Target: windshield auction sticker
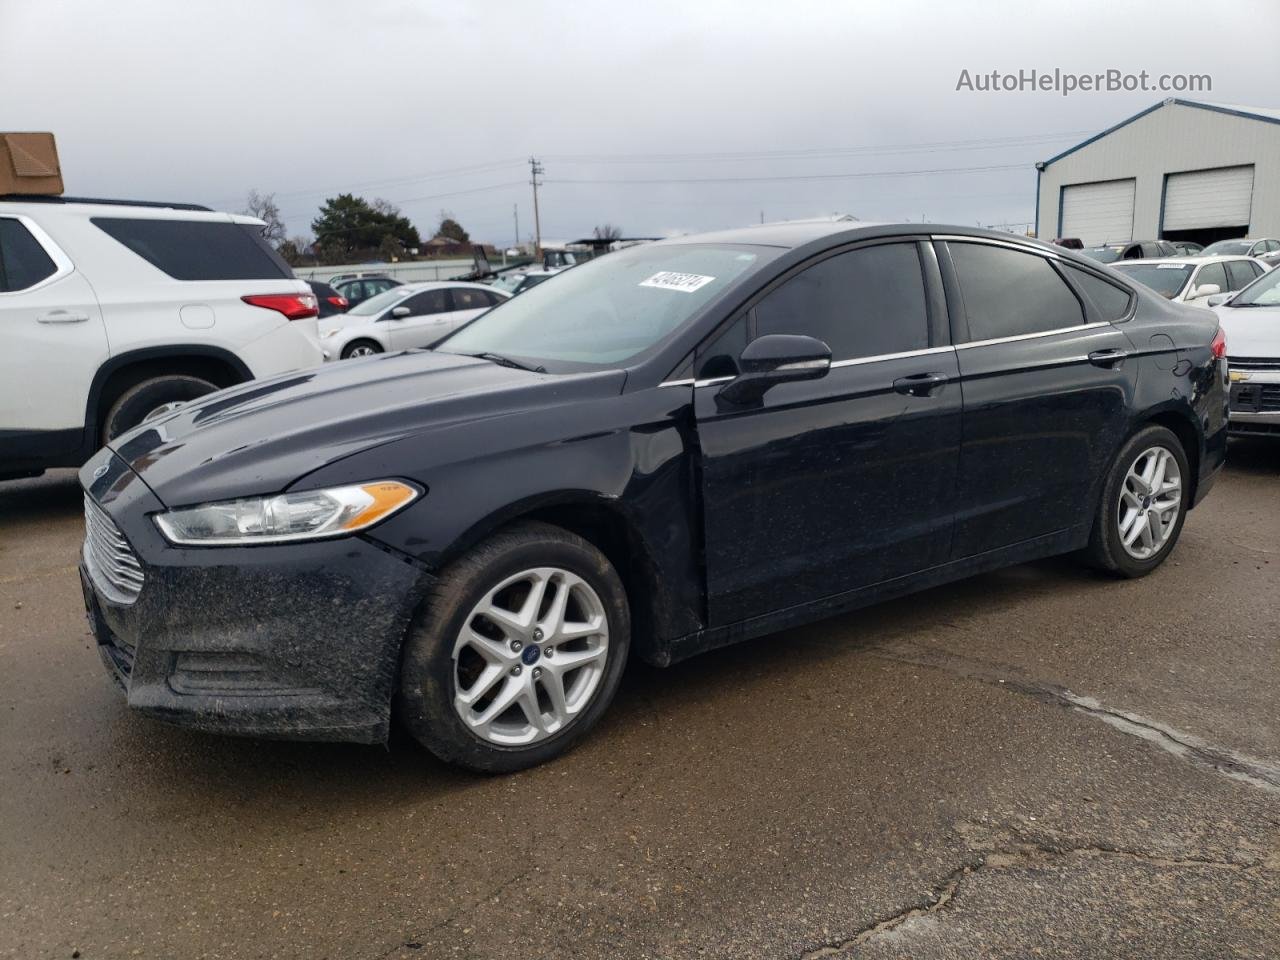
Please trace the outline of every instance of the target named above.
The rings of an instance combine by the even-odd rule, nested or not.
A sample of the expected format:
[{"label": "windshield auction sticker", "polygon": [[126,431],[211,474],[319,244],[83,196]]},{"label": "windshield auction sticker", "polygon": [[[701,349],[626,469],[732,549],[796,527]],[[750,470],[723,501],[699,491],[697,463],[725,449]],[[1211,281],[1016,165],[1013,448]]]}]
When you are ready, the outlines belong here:
[{"label": "windshield auction sticker", "polygon": [[683,292],[693,292],[713,281],[716,277],[685,273],[665,271],[656,273],[638,284],[643,287],[652,287]]}]

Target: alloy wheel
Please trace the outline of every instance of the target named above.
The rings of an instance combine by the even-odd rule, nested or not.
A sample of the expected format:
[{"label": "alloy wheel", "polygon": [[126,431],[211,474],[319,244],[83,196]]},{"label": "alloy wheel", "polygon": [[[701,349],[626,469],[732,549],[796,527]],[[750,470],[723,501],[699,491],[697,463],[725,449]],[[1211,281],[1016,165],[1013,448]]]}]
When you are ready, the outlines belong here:
[{"label": "alloy wheel", "polygon": [[471,610],[456,639],[453,652],[454,708],[468,729],[483,741],[504,746],[524,746],[549,738],[566,728],[588,707],[603,678],[609,651],[609,627],[602,600],[587,581],[562,567],[540,567],[519,572],[498,584]]},{"label": "alloy wheel", "polygon": [[1140,453],[1132,463],[1122,484],[1117,509],[1118,530],[1122,547],[1134,559],[1147,560],[1160,552],[1167,542],[1177,523],[1182,507],[1183,490],[1178,462],[1172,452],[1164,446],[1154,446]]},{"label": "alloy wheel", "polygon": [[371,356],[377,352],[373,347],[366,345],[357,345],[348,352],[348,357],[353,358]]}]

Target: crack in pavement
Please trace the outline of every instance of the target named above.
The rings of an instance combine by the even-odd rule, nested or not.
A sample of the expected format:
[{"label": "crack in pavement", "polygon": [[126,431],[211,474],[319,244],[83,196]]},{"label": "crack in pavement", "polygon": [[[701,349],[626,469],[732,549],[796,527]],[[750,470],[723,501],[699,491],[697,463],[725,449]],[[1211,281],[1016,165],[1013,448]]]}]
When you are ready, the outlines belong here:
[{"label": "crack in pavement", "polygon": [[1102,721],[1118,731],[1140,738],[1189,763],[1268,792],[1280,794],[1280,767],[1265,760],[1220,747],[1193,735],[1134,713],[1106,707],[1094,698],[1076,694],[1066,687],[1025,678],[1013,667],[927,648],[908,641],[867,646],[866,652],[881,659],[939,670],[1025,695],[1046,704],[1069,708]]},{"label": "crack in pavement", "polygon": [[1016,842],[992,849],[966,861],[933,887],[925,899],[867,924],[848,938],[811,949],[801,954],[799,960],[815,960],[843,955],[876,937],[889,932],[916,918],[932,915],[945,910],[953,903],[965,879],[982,872],[1039,868],[1079,860],[1119,858],[1137,861],[1159,869],[1222,869],[1240,872],[1273,869],[1280,865],[1264,860],[1236,861],[1194,856],[1167,857],[1132,849],[1093,844],[1072,845],[1051,841],[1027,841],[1015,830],[1008,830]]}]

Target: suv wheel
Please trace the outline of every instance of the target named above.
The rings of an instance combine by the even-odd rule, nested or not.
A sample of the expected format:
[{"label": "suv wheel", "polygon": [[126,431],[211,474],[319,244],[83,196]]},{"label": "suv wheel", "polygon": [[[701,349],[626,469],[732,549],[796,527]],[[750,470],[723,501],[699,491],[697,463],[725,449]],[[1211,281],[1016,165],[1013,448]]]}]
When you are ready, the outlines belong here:
[{"label": "suv wheel", "polygon": [[1141,430],[1124,445],[1112,466],[1105,483],[1087,554],[1088,558],[1095,566],[1120,576],[1130,578],[1144,576],[1158,567],[1173,549],[1185,521],[1187,500],[1191,477],[1187,458],[1179,438],[1167,428],[1153,425]]},{"label": "suv wheel", "polygon": [[533,522],[520,524],[494,536],[446,569],[410,630],[402,659],[400,716],[414,737],[441,759],[482,772],[506,772],[532,766],[565,752],[586,734],[604,712],[617,689],[629,650],[629,611],[623,584],[604,555],[584,539],[555,526]]},{"label": "suv wheel", "polygon": [[341,358],[346,359],[369,356],[383,352],[383,348],[375,341],[363,339],[354,341],[345,346],[341,353]]},{"label": "suv wheel", "polygon": [[217,390],[216,385],[200,378],[183,375],[170,375],[145,380],[132,387],[119,397],[111,407],[104,419],[101,438],[104,445],[113,438],[143,423],[164,415],[192,400]]}]

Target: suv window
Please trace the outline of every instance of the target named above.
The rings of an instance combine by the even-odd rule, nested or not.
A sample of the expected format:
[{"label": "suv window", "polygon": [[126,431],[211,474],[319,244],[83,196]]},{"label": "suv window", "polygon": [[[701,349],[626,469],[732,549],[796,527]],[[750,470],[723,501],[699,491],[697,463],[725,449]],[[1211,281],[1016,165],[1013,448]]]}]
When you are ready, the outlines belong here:
[{"label": "suv window", "polygon": [[1208,284],[1217,284],[1220,290],[1224,292],[1229,289],[1224,265],[1220,262],[1204,265],[1196,276],[1194,282],[1196,287]]},{"label": "suv window", "polygon": [[93,217],[91,222],[126,247],[174,279],[188,281],[277,279],[292,278],[294,273],[260,236],[260,227],[229,222]]},{"label": "suv window", "polygon": [[1102,320],[1111,321],[1119,320],[1127,315],[1132,297],[1129,291],[1109,281],[1097,277],[1093,274],[1069,264],[1065,264],[1070,276],[1084,292],[1099,313]]},{"label": "suv window", "polygon": [[1256,278],[1252,265],[1247,261],[1231,261],[1226,264],[1229,281],[1229,289],[1233,291],[1241,289]]},{"label": "suv window", "polygon": [[834,255],[802,271],[771,292],[755,308],[757,335],[780,333],[809,335],[828,343],[835,361],[925,349],[929,344],[923,273],[915,243],[891,243]]},{"label": "suv window", "polygon": [[1084,315],[1080,302],[1045,257],[1001,247],[976,243],[950,242],[949,248],[961,290],[970,341],[978,341],[1063,329],[1084,324]]},{"label": "suv window", "polygon": [[10,218],[0,218],[0,293],[21,290],[32,287],[56,273],[56,265],[36,239],[20,221]]},{"label": "suv window", "polygon": [[424,316],[446,312],[450,309],[447,303],[446,293],[445,289],[433,289],[416,294],[399,305],[408,307],[410,311],[409,316]]},{"label": "suv window", "polygon": [[484,291],[467,288],[451,288],[453,304],[452,310],[464,310],[483,309],[489,307],[491,303],[488,293]]}]

